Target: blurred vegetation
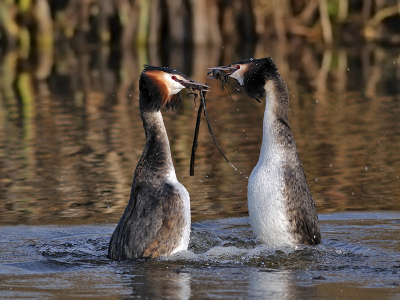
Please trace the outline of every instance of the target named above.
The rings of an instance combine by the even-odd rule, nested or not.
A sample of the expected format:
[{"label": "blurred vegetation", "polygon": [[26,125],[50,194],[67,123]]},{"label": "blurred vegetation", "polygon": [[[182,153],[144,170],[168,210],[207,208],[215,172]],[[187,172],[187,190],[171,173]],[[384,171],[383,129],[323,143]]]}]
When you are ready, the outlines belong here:
[{"label": "blurred vegetation", "polygon": [[35,46],[41,48],[51,47],[54,43],[70,40],[92,42],[101,42],[124,47],[133,47],[139,45],[169,44],[224,45],[238,42],[245,43],[263,39],[276,39],[283,42],[289,39],[300,38],[323,43],[328,46],[340,43],[358,43],[362,41],[371,41],[400,45],[400,0],[218,0],[0,0],[0,45],[7,48],[18,46],[23,54],[28,55],[30,47]]}]

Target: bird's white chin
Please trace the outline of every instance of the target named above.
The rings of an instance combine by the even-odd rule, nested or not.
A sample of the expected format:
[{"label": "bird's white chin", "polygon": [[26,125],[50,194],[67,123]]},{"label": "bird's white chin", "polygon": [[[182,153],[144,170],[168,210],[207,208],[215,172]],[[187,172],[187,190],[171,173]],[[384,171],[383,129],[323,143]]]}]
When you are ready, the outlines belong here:
[{"label": "bird's white chin", "polygon": [[169,96],[174,95],[178,93],[183,89],[185,88],[184,86],[177,82],[176,83],[176,84],[172,86],[170,86],[170,91]]},{"label": "bird's white chin", "polygon": [[241,86],[245,85],[244,84],[244,80],[243,82],[244,77],[243,75],[243,71],[244,70],[240,69],[236,71],[230,75],[230,77],[236,79]]},{"label": "bird's white chin", "polygon": [[172,79],[171,77],[174,76],[173,74],[163,73],[163,80],[168,90],[169,97],[178,93],[183,89],[186,87],[182,85],[182,84]]},{"label": "bird's white chin", "polygon": [[243,86],[244,85],[243,78],[239,77],[241,78],[235,78],[238,82],[240,85],[241,86]]}]

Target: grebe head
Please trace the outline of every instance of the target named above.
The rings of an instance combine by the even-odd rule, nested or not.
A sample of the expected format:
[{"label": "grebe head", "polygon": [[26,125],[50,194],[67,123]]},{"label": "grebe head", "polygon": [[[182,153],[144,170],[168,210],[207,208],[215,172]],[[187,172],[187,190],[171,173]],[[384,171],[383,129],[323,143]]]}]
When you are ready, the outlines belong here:
[{"label": "grebe head", "polygon": [[207,90],[208,86],[192,80],[180,72],[171,68],[165,67],[160,67],[145,65],[141,74],[139,84],[139,88],[141,95],[140,107],[141,111],[157,111],[164,107],[168,110],[170,107],[173,111],[178,106],[181,100],[181,90],[185,88],[189,89],[190,91],[197,90]]},{"label": "grebe head", "polygon": [[257,100],[263,96],[264,92],[264,87],[267,81],[270,80],[276,76],[278,70],[273,61],[270,57],[265,57],[267,58],[242,60],[232,63],[228,66],[224,66],[209,68],[211,71],[207,74],[212,74],[213,78],[221,79],[223,82],[228,77],[236,79],[241,86],[244,86],[245,92],[248,96]]}]

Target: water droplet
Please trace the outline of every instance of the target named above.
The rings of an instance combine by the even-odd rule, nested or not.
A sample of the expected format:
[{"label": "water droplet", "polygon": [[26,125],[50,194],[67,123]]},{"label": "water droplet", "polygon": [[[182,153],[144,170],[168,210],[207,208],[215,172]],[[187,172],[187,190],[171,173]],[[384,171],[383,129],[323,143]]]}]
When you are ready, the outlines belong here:
[{"label": "water droplet", "polygon": [[229,162],[230,165],[233,169],[234,167],[235,172],[237,169],[233,164]]},{"label": "water droplet", "polygon": [[295,97],[295,95],[292,96]]},{"label": "water droplet", "polygon": [[368,167],[366,165],[365,170],[368,170]]},{"label": "water droplet", "polygon": [[318,103],[318,100],[316,100],[316,103]]},{"label": "water droplet", "polygon": [[346,69],[349,71],[349,68]]},{"label": "water droplet", "polygon": [[315,181],[318,181],[318,178],[315,178]]},{"label": "water droplet", "polygon": [[332,167],[332,164],[330,164],[330,167]]},{"label": "water droplet", "polygon": [[397,62],[393,61],[393,65],[394,64]]}]

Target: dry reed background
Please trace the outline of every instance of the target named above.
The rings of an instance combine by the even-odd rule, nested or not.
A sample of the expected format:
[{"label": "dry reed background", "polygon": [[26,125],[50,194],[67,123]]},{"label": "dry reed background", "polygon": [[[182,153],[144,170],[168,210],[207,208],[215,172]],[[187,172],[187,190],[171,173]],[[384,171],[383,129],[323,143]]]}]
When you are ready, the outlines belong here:
[{"label": "dry reed background", "polygon": [[274,38],[282,42],[298,37],[313,41],[320,41],[328,46],[343,42],[374,41],[391,44],[400,44],[400,0],[394,0],[224,0],[64,0],[0,0],[0,42],[3,47],[11,48],[17,46],[27,55],[31,46],[39,48],[50,47],[59,41],[75,39],[93,42],[95,41],[128,47],[167,43],[205,45],[220,45]]}]

